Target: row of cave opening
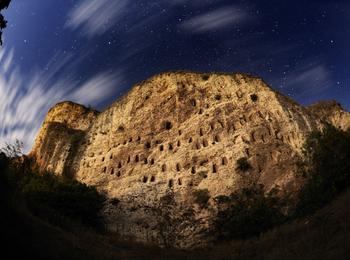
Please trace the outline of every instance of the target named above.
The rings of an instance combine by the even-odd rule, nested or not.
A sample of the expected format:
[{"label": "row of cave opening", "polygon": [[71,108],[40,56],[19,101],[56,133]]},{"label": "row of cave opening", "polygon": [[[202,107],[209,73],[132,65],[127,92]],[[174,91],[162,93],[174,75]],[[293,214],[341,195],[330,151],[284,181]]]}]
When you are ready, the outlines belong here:
[{"label": "row of cave opening", "polygon": [[[211,167],[212,171],[212,173],[217,173],[218,171],[218,165],[215,163],[213,163]],[[221,160],[221,165],[225,166],[226,165],[228,164],[228,161],[226,157],[223,157]],[[119,177],[121,177],[121,172],[120,167],[121,169],[121,164],[119,161],[118,166],[118,171],[116,172],[116,176]],[[179,172],[181,171],[181,164],[179,163],[178,162],[175,166],[176,171]],[[165,164],[164,163],[161,167],[161,172],[166,172],[167,170],[167,165]],[[208,160],[204,160],[200,162],[200,166],[204,166],[210,162]],[[190,170],[191,174],[196,174],[196,166],[192,166]],[[113,175],[115,174],[115,169],[113,168],[110,169],[110,174]],[[148,180],[148,177],[144,176],[143,181],[145,184]],[[155,181],[155,177],[153,175],[150,179],[151,183]],[[102,171],[104,173],[108,172],[107,171],[107,167],[105,166]],[[154,160],[153,163],[154,165]]]},{"label": "row of cave opening", "polygon": [[[202,144],[203,147],[208,147],[209,145],[208,140],[204,139],[200,142],[197,141],[195,145],[196,149],[200,149]],[[219,135],[215,135],[213,139],[212,145],[213,144],[218,143],[222,140],[221,139]],[[154,165],[154,160],[153,158],[149,160],[146,158],[143,159],[145,165],[146,164],[150,163],[150,165]],[[139,155],[135,155],[134,162],[137,163],[141,161],[142,160]],[[175,148],[174,147],[173,143],[168,143],[168,150],[171,151]],[[159,146],[159,150],[162,151],[164,151],[164,144],[160,144]],[[147,142],[145,145],[145,146],[148,150],[151,146],[150,142]],[[191,136],[188,140],[188,143],[193,143],[194,140]],[[179,139],[177,142],[177,147],[179,147],[181,146],[181,142]],[[128,163],[132,162],[131,161],[131,157],[129,155],[127,162]],[[122,168],[122,165],[120,161],[118,164],[118,168]],[[105,160],[105,157],[102,157],[102,162],[106,161]],[[110,158],[111,159],[113,159],[113,155],[111,153]],[[202,136],[203,136],[202,132],[201,135]]]},{"label": "row of cave opening", "polygon": [[[165,121],[163,124],[165,125],[164,128],[170,130],[172,127],[172,123],[169,121]],[[144,148],[146,149],[150,149],[152,146],[151,142],[150,141],[146,141],[144,144]],[[202,137],[206,134],[202,128],[200,128],[199,131],[199,135]],[[128,141],[129,142],[129,143],[133,142],[133,138],[131,136],[127,142],[127,140],[126,139],[123,143],[123,145],[126,145]],[[215,135],[214,138],[214,142],[218,142],[220,141],[220,137],[217,135]],[[215,125],[216,124],[212,123],[210,125],[210,130],[214,131],[213,130],[215,129]],[[141,142],[141,138],[139,135],[136,140],[137,142]],[[157,145],[161,143],[162,142],[158,140],[154,142]],[[180,147],[181,145],[180,139],[177,143],[177,146]],[[172,150],[173,145],[171,144],[169,144],[169,150]],[[221,127],[224,128],[224,126],[222,122],[220,121],[217,122],[220,123]],[[183,135],[182,134],[182,132],[180,129],[178,132],[179,136]],[[189,139],[189,143],[190,143],[194,140],[193,139],[191,136]],[[161,151],[163,151],[162,144],[160,147]]]},{"label": "row of cave opening", "polygon": [[[174,185],[174,180],[172,179],[171,178],[168,182],[169,189],[170,187],[171,189]],[[148,178],[147,176],[143,176],[142,181],[143,183],[147,183],[148,182]],[[179,177],[177,181],[179,186],[183,185],[182,184],[182,179],[180,178]],[[150,181],[151,182],[155,182],[155,176],[151,176]]]}]

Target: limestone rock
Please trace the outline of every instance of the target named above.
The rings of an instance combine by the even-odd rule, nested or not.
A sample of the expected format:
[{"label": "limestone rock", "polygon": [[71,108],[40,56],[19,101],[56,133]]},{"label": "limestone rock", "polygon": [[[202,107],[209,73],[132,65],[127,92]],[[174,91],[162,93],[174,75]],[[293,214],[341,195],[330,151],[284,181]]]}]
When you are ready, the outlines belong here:
[{"label": "limestone rock", "polygon": [[[140,241],[163,244],[165,239],[159,229],[159,201],[168,194],[173,194],[180,208],[173,218],[188,225],[175,227],[167,232],[173,235],[175,245],[182,247],[197,246],[204,242],[203,236],[213,212],[213,198],[219,195],[228,195],[249,182],[256,181],[264,184],[267,190],[278,187],[285,192],[292,192],[298,189],[299,185],[296,175],[296,161],[299,157],[304,140],[310,131],[321,128],[326,121],[344,129],[350,126],[350,115],[334,103],[313,106],[306,108],[273,90],[259,78],[241,74],[204,74],[183,72],[158,74],[148,80],[136,85],[129,93],[101,113],[67,102],[59,104],[50,110],[36,140],[31,153],[43,169],[52,171],[56,174],[73,177],[89,185],[95,185],[111,199],[104,212],[108,227],[124,236],[131,236]],[[193,190],[208,189],[211,197],[209,209],[201,209],[193,201]],[[241,172],[237,167],[237,160],[245,156],[253,168],[248,172]],[[194,213],[189,219],[180,214],[190,208]]]}]

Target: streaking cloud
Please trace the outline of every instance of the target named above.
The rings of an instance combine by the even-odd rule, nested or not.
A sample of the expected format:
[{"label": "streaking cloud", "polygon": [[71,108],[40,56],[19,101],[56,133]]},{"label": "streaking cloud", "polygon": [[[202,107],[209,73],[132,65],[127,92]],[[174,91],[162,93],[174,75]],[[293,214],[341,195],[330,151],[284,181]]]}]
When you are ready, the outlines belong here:
[{"label": "streaking cloud", "polygon": [[181,28],[187,31],[195,33],[201,33],[221,29],[231,25],[241,23],[247,20],[248,16],[246,12],[236,7],[229,6],[227,7],[222,7],[213,11],[208,12],[194,17],[184,22],[180,25]]},{"label": "streaking cloud", "polygon": [[66,26],[74,30],[80,29],[85,36],[90,37],[103,34],[111,28],[115,23],[119,21],[128,4],[128,0],[82,0],[68,13],[68,21],[66,22]]},{"label": "streaking cloud", "polygon": [[49,65],[44,72],[36,71],[29,76],[22,73],[19,68],[14,65],[14,50],[9,51],[3,50],[0,53],[0,148],[6,142],[13,143],[16,138],[24,142],[25,152],[29,150],[48,110],[54,105],[59,102],[69,100],[82,104],[96,106],[104,102],[117,92],[122,77],[120,72],[115,74],[104,72],[98,74],[82,82],[77,80],[72,73],[72,67],[77,65],[74,60],[72,55],[67,55],[57,54],[49,63]]}]

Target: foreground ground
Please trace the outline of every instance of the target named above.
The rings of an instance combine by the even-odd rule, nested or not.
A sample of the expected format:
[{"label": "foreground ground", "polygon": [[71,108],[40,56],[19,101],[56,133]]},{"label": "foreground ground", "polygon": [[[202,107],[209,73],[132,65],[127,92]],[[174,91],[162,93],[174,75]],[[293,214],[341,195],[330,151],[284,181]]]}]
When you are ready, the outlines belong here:
[{"label": "foreground ground", "polygon": [[259,237],[247,240],[227,242],[215,247],[192,251],[185,251],[173,249],[160,249],[155,247],[118,240],[115,235],[102,235],[90,230],[80,229],[68,232],[45,222],[29,214],[25,207],[19,205],[13,206],[6,197],[6,192],[2,191],[1,202],[2,206],[1,223],[1,235],[5,238],[2,244],[2,255],[14,259],[20,257],[35,257],[35,259],[179,259],[296,259],[350,259],[350,208],[348,207],[350,199],[350,189],[336,198],[331,204],[307,218],[289,223],[263,234]]}]

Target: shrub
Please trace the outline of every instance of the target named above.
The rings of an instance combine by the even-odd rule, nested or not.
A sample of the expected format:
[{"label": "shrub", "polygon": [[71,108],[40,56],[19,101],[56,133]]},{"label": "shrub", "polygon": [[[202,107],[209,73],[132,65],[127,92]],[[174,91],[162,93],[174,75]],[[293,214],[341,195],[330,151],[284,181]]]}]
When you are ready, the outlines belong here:
[{"label": "shrub", "polygon": [[305,143],[303,148],[304,156],[304,160],[302,161],[300,170],[305,178],[305,184],[301,190],[299,196],[299,202],[297,206],[297,215],[303,215],[315,211],[323,206],[338,194],[346,188],[350,186],[350,129],[346,132],[336,128],[332,125],[328,125],[321,131],[317,131],[310,134]]},{"label": "shrub", "polygon": [[[61,217],[70,219],[88,226],[99,227],[101,223],[98,221],[100,220],[99,213],[105,200],[104,196],[98,193],[94,187],[90,187],[77,181],[64,178],[60,178],[51,174],[39,175],[29,174],[24,178],[22,179],[19,189],[28,204],[29,208],[40,217],[46,217],[54,221],[59,221]],[[54,217],[58,215],[58,219]]]},{"label": "shrub", "polygon": [[242,171],[245,172],[251,169],[252,167],[248,161],[249,160],[245,157],[243,157],[237,160],[237,168]]},{"label": "shrub", "polygon": [[193,195],[195,203],[199,205],[200,207],[205,208],[208,206],[208,202],[210,198],[210,195],[208,189],[201,189],[199,190],[195,190],[193,193]]},{"label": "shrub", "polygon": [[214,232],[216,233],[218,240],[238,239],[244,239],[256,235],[284,222],[286,217],[280,212],[283,204],[281,200],[277,196],[275,190],[265,195],[263,185],[253,185],[251,186],[240,190],[233,193],[229,196],[219,196],[215,198],[218,208],[217,216],[214,222]]}]

